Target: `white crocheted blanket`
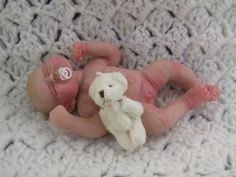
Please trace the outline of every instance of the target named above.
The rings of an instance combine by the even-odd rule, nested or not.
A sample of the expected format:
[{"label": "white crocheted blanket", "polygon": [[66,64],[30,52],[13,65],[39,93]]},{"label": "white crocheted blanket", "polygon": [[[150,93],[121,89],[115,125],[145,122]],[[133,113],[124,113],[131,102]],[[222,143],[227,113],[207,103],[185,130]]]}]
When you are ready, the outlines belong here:
[{"label": "white crocheted blanket", "polygon": [[[0,107],[0,177],[7,177],[138,177],[201,177],[224,177],[235,176],[236,172],[236,0],[230,0],[73,0],[0,0]],[[175,59],[193,69],[197,76],[206,83],[217,84],[222,92],[219,102],[206,104],[185,115],[169,132],[160,136],[149,136],[146,144],[132,153],[121,150],[111,135],[97,140],[91,140],[78,136],[65,133],[53,127],[45,118],[46,116],[38,112],[30,103],[26,95],[25,86],[27,75],[40,63],[53,54],[61,54],[70,58],[70,47],[74,40],[96,40],[114,42],[121,48],[122,60],[122,66],[133,69],[139,69],[156,59]],[[159,95],[158,101],[162,104],[180,96],[181,91],[166,86]]]}]

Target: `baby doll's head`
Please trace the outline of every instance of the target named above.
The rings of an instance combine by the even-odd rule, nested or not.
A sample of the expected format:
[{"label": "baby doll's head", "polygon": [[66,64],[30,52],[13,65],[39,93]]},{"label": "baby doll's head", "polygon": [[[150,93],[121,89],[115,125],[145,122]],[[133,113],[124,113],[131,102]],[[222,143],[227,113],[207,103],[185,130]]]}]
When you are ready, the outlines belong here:
[{"label": "baby doll's head", "polygon": [[29,76],[27,83],[27,92],[30,98],[32,103],[37,107],[37,109],[45,113],[49,113],[52,109],[58,105],[63,105],[69,112],[73,111],[75,104],[75,100],[78,92],[80,79],[80,71],[73,71],[71,66],[67,59],[61,56],[56,56],[49,59],[34,70]]}]

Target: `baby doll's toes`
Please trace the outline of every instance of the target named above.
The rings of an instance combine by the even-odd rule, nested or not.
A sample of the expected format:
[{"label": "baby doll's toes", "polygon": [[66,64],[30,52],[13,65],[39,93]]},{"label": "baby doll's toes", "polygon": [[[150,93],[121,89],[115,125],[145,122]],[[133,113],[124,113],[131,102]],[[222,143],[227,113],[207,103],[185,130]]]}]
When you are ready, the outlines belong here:
[{"label": "baby doll's toes", "polygon": [[207,86],[201,83],[197,85],[196,85],[192,88],[183,96],[183,100],[186,106],[190,109],[191,109],[197,106],[202,103],[215,100],[218,98],[219,94],[219,90],[214,86]]},{"label": "baby doll's toes", "polygon": [[194,88],[196,92],[195,91],[196,95],[198,95],[201,100],[204,101],[204,102],[209,100],[210,98],[210,94],[207,88],[204,84],[199,84],[194,87]]},{"label": "baby doll's toes", "polygon": [[220,91],[216,86],[212,85],[207,85],[206,87],[208,90],[210,94],[210,96],[209,101],[213,101],[217,100],[220,94]]}]

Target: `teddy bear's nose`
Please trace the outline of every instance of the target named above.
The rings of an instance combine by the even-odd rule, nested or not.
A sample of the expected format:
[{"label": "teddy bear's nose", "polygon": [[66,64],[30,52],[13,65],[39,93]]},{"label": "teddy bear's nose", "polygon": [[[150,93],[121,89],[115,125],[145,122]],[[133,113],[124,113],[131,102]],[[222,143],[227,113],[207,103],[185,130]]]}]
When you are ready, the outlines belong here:
[{"label": "teddy bear's nose", "polygon": [[99,95],[103,98],[104,98],[104,90],[100,90],[102,91],[99,91]]}]

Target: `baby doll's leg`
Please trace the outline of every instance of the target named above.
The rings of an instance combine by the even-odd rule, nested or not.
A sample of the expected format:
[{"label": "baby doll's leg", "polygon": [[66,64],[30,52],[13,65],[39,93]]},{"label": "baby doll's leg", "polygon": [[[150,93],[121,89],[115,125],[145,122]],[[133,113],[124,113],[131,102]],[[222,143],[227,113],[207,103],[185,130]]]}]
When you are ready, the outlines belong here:
[{"label": "baby doll's leg", "polygon": [[174,125],[186,112],[202,103],[209,101],[211,101],[217,99],[218,95],[219,95],[218,90],[214,89],[216,88],[211,86],[206,86],[202,84],[197,84],[186,93],[185,95],[178,99],[161,108],[158,108],[153,105],[149,104],[143,104],[144,108],[144,113],[142,116],[142,120],[147,132],[151,134],[159,134],[164,132],[170,128],[174,126]]},{"label": "baby doll's leg", "polygon": [[144,69],[143,73],[144,75],[149,81],[157,90],[164,86],[167,82],[172,81],[176,83],[185,89],[188,90],[197,84],[201,82],[200,81],[193,73],[190,69],[183,65],[176,62],[163,60],[161,61],[157,61],[149,65]]},{"label": "baby doll's leg", "polygon": [[99,116],[98,113],[93,117],[89,118],[84,118],[75,116],[66,111],[64,107],[62,106],[57,106],[57,107],[53,109],[50,113],[50,121],[57,127],[65,130],[66,131],[77,134],[84,137],[91,138],[99,138],[105,135],[107,131],[103,125]]},{"label": "baby doll's leg", "polygon": [[147,133],[153,135],[157,135],[165,132],[170,128],[174,126],[178,119],[179,120],[188,110],[188,109],[180,98],[176,100],[161,108],[157,108],[155,105],[143,103],[144,108],[144,112],[142,116],[142,121],[144,126]]}]

